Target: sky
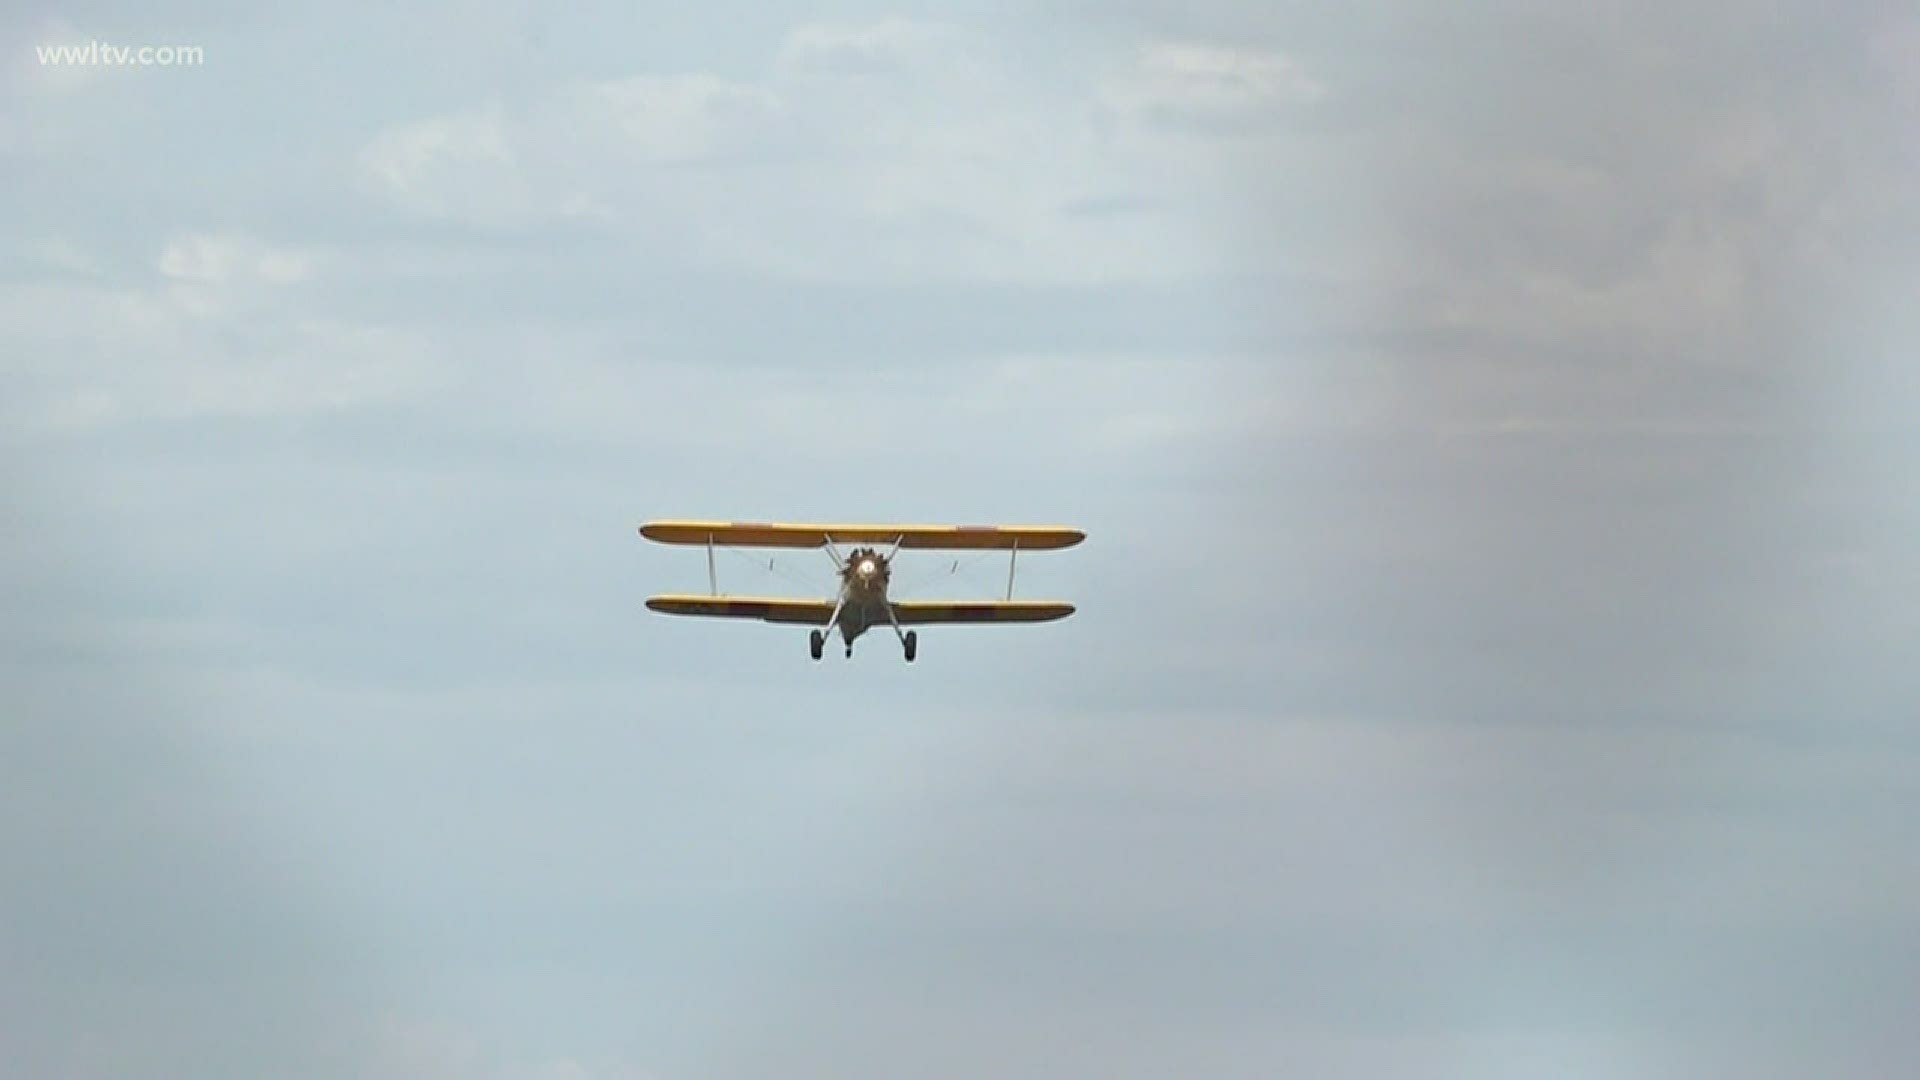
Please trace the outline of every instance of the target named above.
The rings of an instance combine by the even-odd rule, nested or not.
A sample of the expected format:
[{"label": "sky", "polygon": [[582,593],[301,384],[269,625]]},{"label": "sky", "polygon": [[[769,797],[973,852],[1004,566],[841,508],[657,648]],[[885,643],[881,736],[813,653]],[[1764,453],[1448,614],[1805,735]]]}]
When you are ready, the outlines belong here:
[{"label": "sky", "polygon": [[[1920,1004],[1920,547],[1920,14],[1890,3],[1112,3],[250,5],[26,2],[0,20],[0,889],[0,1073],[25,1076],[642,1078],[1907,1076]],[[702,555],[643,543],[637,524],[669,517],[1072,524],[1086,544],[1022,560],[1016,595],[1079,605],[1056,625],[924,630],[913,666],[881,634],[815,665],[799,629],[653,616],[644,596],[706,587]],[[723,591],[823,593],[830,568],[813,553],[720,554]],[[1006,585],[999,560],[907,555],[897,580],[916,598],[992,596]],[[195,45],[195,66],[44,66],[37,45]]]}]

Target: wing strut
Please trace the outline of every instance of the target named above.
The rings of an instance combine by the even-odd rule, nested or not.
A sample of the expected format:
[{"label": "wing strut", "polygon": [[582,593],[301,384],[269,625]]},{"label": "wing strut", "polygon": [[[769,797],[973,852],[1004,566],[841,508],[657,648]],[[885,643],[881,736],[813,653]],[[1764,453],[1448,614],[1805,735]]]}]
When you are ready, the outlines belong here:
[{"label": "wing strut", "polygon": [[884,601],[882,605],[893,628],[903,647],[907,646],[906,632],[902,628],[898,615],[891,601]]},{"label": "wing strut", "polygon": [[1013,539],[1010,551],[1009,572],[1007,590],[1007,599],[1011,600],[1013,596],[1015,565],[1018,549],[1018,536]]},{"label": "wing strut", "polygon": [[[847,593],[843,587],[822,632],[823,636],[830,639],[846,603]],[[847,648],[851,649],[850,642]]]},{"label": "wing strut", "polygon": [[712,595],[718,596],[717,579],[714,556],[714,535],[709,531],[707,538],[707,555],[710,583],[710,591]]}]

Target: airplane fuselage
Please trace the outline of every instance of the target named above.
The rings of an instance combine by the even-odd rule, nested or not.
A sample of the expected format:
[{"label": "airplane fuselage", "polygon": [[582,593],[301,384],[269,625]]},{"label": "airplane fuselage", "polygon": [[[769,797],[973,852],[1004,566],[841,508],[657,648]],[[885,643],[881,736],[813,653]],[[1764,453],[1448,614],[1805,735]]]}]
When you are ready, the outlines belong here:
[{"label": "airplane fuselage", "polygon": [[826,639],[838,627],[846,655],[851,657],[854,640],[870,628],[884,625],[893,629],[899,636],[906,661],[911,662],[916,655],[917,634],[901,628],[899,617],[888,595],[890,576],[890,557],[872,548],[854,549],[840,568],[841,584],[839,596],[828,619],[826,632],[813,631],[810,641],[810,651],[815,660],[819,659]]},{"label": "airplane fuselage", "polygon": [[850,553],[841,571],[842,584],[839,597],[842,609],[836,624],[844,643],[849,645],[869,628],[890,624],[887,590],[890,578],[890,566],[886,557],[873,550],[862,548]]}]

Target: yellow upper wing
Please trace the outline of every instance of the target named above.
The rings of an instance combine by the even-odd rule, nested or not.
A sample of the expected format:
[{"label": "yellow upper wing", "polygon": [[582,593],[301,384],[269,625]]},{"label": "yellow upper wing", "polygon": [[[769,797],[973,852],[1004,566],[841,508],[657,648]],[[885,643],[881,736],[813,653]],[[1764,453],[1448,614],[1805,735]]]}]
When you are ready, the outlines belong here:
[{"label": "yellow upper wing", "polygon": [[991,526],[884,524],[798,524],[691,521],[656,521],[642,525],[639,532],[648,539],[667,544],[786,548],[820,547],[829,542],[891,544],[898,541],[903,548],[954,550],[997,549],[1043,550],[1064,548],[1080,543],[1086,536],[1081,530],[1055,526]]}]

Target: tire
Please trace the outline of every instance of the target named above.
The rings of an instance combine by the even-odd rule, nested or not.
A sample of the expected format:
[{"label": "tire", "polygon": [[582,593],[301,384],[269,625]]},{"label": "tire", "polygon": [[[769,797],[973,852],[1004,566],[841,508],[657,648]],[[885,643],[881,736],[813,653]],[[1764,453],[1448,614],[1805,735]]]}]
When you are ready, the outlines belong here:
[{"label": "tire", "polygon": [[910,663],[914,661],[917,653],[917,632],[910,631],[905,635],[904,644],[904,654],[906,662]]},{"label": "tire", "polygon": [[818,629],[810,632],[810,648],[811,658],[816,661],[822,659],[824,644],[824,636]]}]

